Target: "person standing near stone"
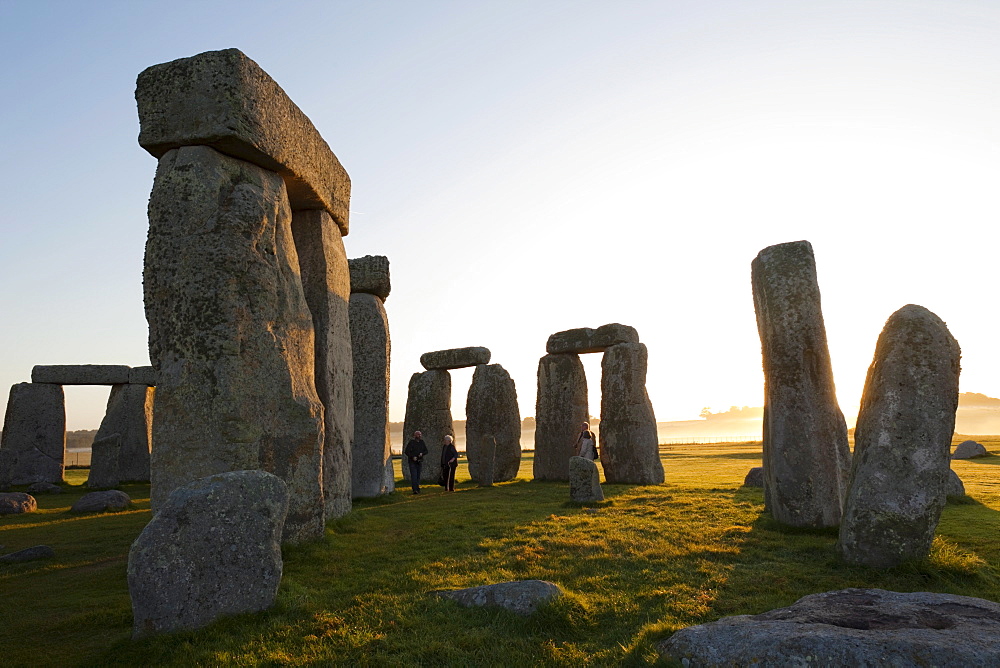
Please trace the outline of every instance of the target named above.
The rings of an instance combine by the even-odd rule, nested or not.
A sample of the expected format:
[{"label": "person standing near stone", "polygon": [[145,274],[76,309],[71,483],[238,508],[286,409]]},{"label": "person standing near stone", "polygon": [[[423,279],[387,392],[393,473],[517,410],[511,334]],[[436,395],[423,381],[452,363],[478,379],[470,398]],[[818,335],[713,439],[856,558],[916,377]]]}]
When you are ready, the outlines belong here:
[{"label": "person standing near stone", "polygon": [[443,439],[441,462],[442,477],[446,491],[455,492],[455,479],[458,463],[458,454],[452,435],[445,435]]},{"label": "person standing near stone", "polygon": [[593,460],[597,460],[598,458],[596,447],[596,438],[588,422],[582,423],[582,430],[574,445],[574,455]]},{"label": "person standing near stone", "polygon": [[422,432],[418,430],[414,432],[413,437],[407,444],[404,449],[403,453],[407,460],[409,468],[410,478],[413,494],[420,494],[420,478],[423,458],[428,453],[428,449],[422,437]]}]

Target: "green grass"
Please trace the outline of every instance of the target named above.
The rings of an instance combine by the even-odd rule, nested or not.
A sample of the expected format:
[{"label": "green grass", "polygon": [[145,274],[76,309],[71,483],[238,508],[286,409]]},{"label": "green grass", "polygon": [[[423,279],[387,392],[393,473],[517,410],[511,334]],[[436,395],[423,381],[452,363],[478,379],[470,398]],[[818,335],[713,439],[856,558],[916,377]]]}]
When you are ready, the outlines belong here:
[{"label": "green grass", "polygon": [[[521,479],[489,488],[474,487],[460,467],[458,494],[446,494],[436,485],[417,497],[404,490],[380,499],[356,503],[352,514],[331,523],[322,542],[284,549],[285,571],[276,607],[266,613],[222,620],[201,631],[133,641],[125,569],[128,546],[148,520],[148,486],[126,486],[136,505],[128,511],[78,518],[65,511],[85,490],[71,485],[67,494],[41,497],[37,514],[0,518],[0,553],[45,542],[57,551],[54,560],[0,567],[0,643],[3,665],[348,665],[352,666],[537,665],[647,665],[657,663],[654,643],[679,628],[729,615],[754,613],[789,604],[805,594],[852,586],[948,592],[1000,600],[1000,467],[1000,456],[953,462],[970,496],[946,506],[930,558],[890,570],[849,567],[835,559],[835,533],[784,530],[763,513],[762,492],[740,487],[747,469],[760,463],[760,444],[666,446],[662,451],[668,483],[656,486],[604,485],[607,500],[600,504],[571,504],[565,484],[530,482],[531,456],[522,463]],[[460,608],[427,592],[525,578],[542,578],[561,584],[570,595],[526,620],[500,610]],[[1000,450],[999,440],[983,442],[989,450]]]}]

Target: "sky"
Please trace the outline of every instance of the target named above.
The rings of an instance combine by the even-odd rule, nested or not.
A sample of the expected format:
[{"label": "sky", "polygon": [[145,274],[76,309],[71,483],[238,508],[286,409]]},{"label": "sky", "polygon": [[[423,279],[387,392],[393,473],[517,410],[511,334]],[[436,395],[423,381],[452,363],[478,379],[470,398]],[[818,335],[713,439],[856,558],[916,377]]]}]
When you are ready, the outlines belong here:
[{"label": "sky", "polygon": [[[348,256],[387,255],[394,288],[386,303],[392,338],[390,419],[403,420],[407,383],[424,351],[485,345],[516,381],[522,416],[534,415],[537,365],[550,333],[618,321],[635,327],[649,350],[648,390],[658,420],[695,419],[703,407],[762,406],[763,377],[750,283],[750,261],[767,245],[805,239],[813,243],[838,396],[845,415],[854,415],[879,332],[889,315],[907,303],[922,304],[944,319],[963,348],[961,390],[1000,396],[995,270],[1000,169],[1000,2],[861,0],[456,1],[192,2],[0,0],[0,125],[4,160],[0,161],[0,387],[28,381],[33,364],[149,364],[141,282],[148,196],[157,162],[136,144],[135,77],[147,66],[216,49],[238,47],[266,70],[312,120],[352,177],[351,230],[345,241]],[[68,388],[67,429],[97,428],[108,388]],[[453,372],[455,419],[463,418],[471,369]],[[585,356],[594,415],[599,414],[600,355]]]}]

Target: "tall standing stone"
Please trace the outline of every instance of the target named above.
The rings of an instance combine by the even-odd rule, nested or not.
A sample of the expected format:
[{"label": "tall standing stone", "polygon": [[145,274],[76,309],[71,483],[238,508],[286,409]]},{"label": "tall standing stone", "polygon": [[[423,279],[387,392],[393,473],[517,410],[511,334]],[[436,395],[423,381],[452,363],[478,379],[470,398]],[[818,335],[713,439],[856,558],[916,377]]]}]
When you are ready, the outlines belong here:
[{"label": "tall standing stone", "polygon": [[142,384],[129,384],[113,384],[109,397],[106,413],[95,437],[95,442],[107,438],[114,434],[118,434],[120,439],[120,448],[118,454],[117,474],[121,481],[141,481],[148,482],[150,478],[150,449],[155,388]]},{"label": "tall standing stone", "polygon": [[[521,421],[514,380],[500,364],[477,365],[467,396],[466,411],[466,444],[470,475],[475,482],[484,482],[487,475],[492,475],[492,482],[508,481],[516,477],[520,468],[521,452],[520,439]],[[487,434],[495,439],[493,451],[493,467],[488,466],[490,448],[483,449],[484,439]]]},{"label": "tall standing stone", "polygon": [[602,359],[600,446],[600,456],[606,480],[610,483],[656,484],[664,482],[664,472],[660,458],[655,416],[646,390],[647,350],[643,343],[621,343],[607,348]]},{"label": "tall standing stone", "polygon": [[765,387],[765,401],[763,427],[763,466],[765,474],[765,503],[774,518],[783,524],[801,527],[831,527],[839,524],[850,462],[846,425],[837,401],[821,306],[814,256],[810,242],[800,241],[763,248],[752,264],[752,288],[758,328],[761,341]]},{"label": "tall standing stone", "polygon": [[315,381],[317,394],[325,409],[325,431],[322,468],[326,518],[342,517],[351,510],[352,442],[354,430],[353,365],[349,318],[350,282],[348,263],[340,230],[327,212],[319,210],[293,212],[292,227],[305,296],[311,313],[315,332]]},{"label": "tall standing stone", "polygon": [[2,438],[0,442],[0,489],[10,485],[23,485],[38,482],[58,483],[63,481],[65,443],[65,409],[64,392],[60,385],[36,383],[20,383],[12,386],[6,410]]},{"label": "tall standing stone", "polygon": [[874,359],[868,371],[855,433],[855,452],[838,545],[841,556],[849,563],[884,568],[927,556],[945,502],[950,469],[950,446],[958,403],[960,348],[943,321],[922,306],[906,305],[889,318],[878,340]]},{"label": "tall standing stone", "polygon": [[289,488],[289,510],[284,529],[284,540],[294,542],[319,537],[324,532],[324,507],[320,468],[324,435],[322,406],[315,390],[313,322],[303,293],[284,182],[278,174],[205,147],[185,147],[167,152],[160,160],[149,204],[149,227],[144,268],[144,298],[149,329],[150,358],[157,372],[157,393],[154,407],[151,504],[157,510],[174,489],[193,480],[226,471],[262,469],[283,478]]},{"label": "tall standing stone", "polygon": [[389,398],[389,366],[391,347],[387,315],[381,299],[373,294],[354,292],[350,299],[350,323],[354,361],[354,393],[355,425],[353,447],[352,491],[354,498],[373,497],[388,492],[385,470],[391,459],[388,406]]},{"label": "tall standing stone", "polygon": [[91,488],[108,488],[118,486],[121,480],[120,469],[121,437],[117,432],[96,437],[91,447],[91,460],[88,478],[86,485]]},{"label": "tall standing stone", "polygon": [[569,460],[574,454],[574,444],[581,431],[581,424],[589,420],[587,382],[584,368],[578,354],[547,354],[540,359],[537,376],[535,448],[533,463],[533,477],[538,480],[569,481]]},{"label": "tall standing stone", "polygon": [[[421,480],[425,482],[437,482],[441,470],[440,461],[444,435],[454,436],[454,431],[451,410],[451,377],[447,370],[438,369],[413,374],[409,382],[403,436],[403,446],[410,439],[415,431],[421,431],[429,452],[424,458],[421,473]],[[403,479],[409,480],[408,466],[404,460],[402,467]]]}]

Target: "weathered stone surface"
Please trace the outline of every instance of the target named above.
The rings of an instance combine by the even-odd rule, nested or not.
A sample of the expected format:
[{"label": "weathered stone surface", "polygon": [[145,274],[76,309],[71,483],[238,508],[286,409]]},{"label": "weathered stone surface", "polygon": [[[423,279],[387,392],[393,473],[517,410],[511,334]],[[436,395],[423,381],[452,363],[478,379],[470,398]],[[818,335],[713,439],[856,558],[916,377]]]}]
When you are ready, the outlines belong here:
[{"label": "weathered stone surface", "polygon": [[65,385],[111,385],[129,382],[130,367],[123,365],[35,365],[32,370],[31,378],[33,383],[43,383]]},{"label": "weathered stone surface", "polygon": [[[120,448],[116,461],[116,475],[119,481],[137,481],[148,482],[150,478],[150,449],[155,388],[142,384],[131,384],[113,385],[109,397],[106,412],[94,441],[106,439],[115,434],[119,436]],[[119,483],[115,482],[110,484],[97,486],[114,486]],[[91,473],[93,476],[93,462]]]},{"label": "weathered stone surface", "polygon": [[927,556],[945,500],[945,487],[950,466],[949,453],[958,402],[960,348],[942,320],[922,306],[906,305],[889,317],[878,340],[873,362],[868,371],[856,426],[854,459],[837,549],[847,563],[884,568]]},{"label": "weathered stone surface", "polygon": [[437,596],[455,601],[465,607],[496,606],[501,607],[521,616],[528,616],[535,612],[539,606],[564,595],[562,589],[556,584],[540,580],[525,580],[474,587],[465,589],[434,592]]},{"label": "weathered stone surface", "polygon": [[354,292],[351,296],[349,312],[353,359],[354,432],[352,450],[352,495],[356,498],[372,497],[387,493],[387,480],[384,471],[391,458],[389,427],[389,368],[391,348],[388,319],[381,299],[375,295]]},{"label": "weathered stone surface", "polygon": [[637,331],[632,327],[616,323],[610,323],[596,329],[582,328],[568,330],[552,334],[547,341],[546,350],[549,354],[572,353],[578,354],[603,352],[611,346],[623,343],[640,343]]},{"label": "weathered stone surface", "polygon": [[27,493],[32,495],[45,494],[59,494],[63,492],[63,488],[61,486],[46,482],[31,483],[27,488]]},{"label": "weathered stone surface", "polygon": [[539,360],[537,378],[535,446],[533,464],[533,476],[535,480],[569,481],[569,460],[574,454],[574,446],[581,429],[581,425],[589,420],[588,396],[586,375],[580,357],[575,354],[547,354]]},{"label": "weathered stone surface", "polygon": [[389,267],[389,259],[385,256],[376,256],[369,255],[359,258],[349,258],[351,293],[366,293],[378,296],[381,300],[385,301],[390,293],[391,289]]},{"label": "weathered stone surface", "polygon": [[157,391],[154,405],[151,502],[155,513],[174,489],[193,480],[225,471],[263,469],[280,476],[289,486],[289,508],[284,539],[293,543],[323,536],[325,518],[322,483],[324,412],[314,384],[314,327],[301,282],[284,182],[278,175],[206,147],[187,147],[168,152],[161,158],[149,204],[150,227],[144,268],[144,298],[149,326],[150,358],[157,369]]},{"label": "weathered stone surface", "polygon": [[56,555],[51,547],[46,545],[38,545],[1,556],[0,557],[0,563],[17,563],[52,558]]},{"label": "weathered stone surface", "polygon": [[156,386],[156,374],[154,366],[142,366],[140,367],[132,367],[129,371],[128,383],[132,384],[151,386]]},{"label": "weathered stone surface", "polygon": [[58,483],[63,480],[65,442],[65,411],[64,392],[60,385],[36,383],[19,383],[11,387],[0,446],[0,489],[13,485],[30,484],[36,482]]},{"label": "weathered stone surface", "polygon": [[[491,434],[482,434],[479,438],[479,443],[476,447],[478,463],[478,483],[480,487],[488,487],[493,486],[495,478],[496,464],[497,440],[495,436]],[[467,432],[466,441],[468,447],[469,438]]]},{"label": "weathered stone surface", "polygon": [[91,461],[88,479],[86,485],[91,488],[106,488],[115,487],[120,483],[119,468],[119,460],[121,449],[121,438],[119,434],[113,433],[102,437],[95,438],[91,450]]},{"label": "weathered stone surface", "polygon": [[37,503],[34,497],[29,494],[18,492],[7,492],[5,493],[0,493],[0,515],[29,513],[37,510]]},{"label": "weathered stone surface", "polygon": [[812,247],[807,240],[771,246],[762,250],[752,264],[753,296],[762,350],[765,390],[763,441],[766,508],[779,523],[800,527],[831,527],[839,524],[851,457],[847,437],[847,427],[837,401],[821,306]]},{"label": "weathered stone surface", "polygon": [[384,480],[384,493],[388,494],[395,491],[395,474],[393,461],[391,458],[387,460],[385,467]]},{"label": "weathered stone surface", "polygon": [[748,472],[742,485],[747,487],[762,488],[764,487],[764,474],[763,467],[753,467]]},{"label": "weathered stone surface", "polygon": [[847,589],[805,596],[791,606],[760,614],[726,617],[714,622],[682,629],[657,646],[666,659],[689,666],[892,666],[991,666],[1000,664],[1000,604],[982,599],[962,596],[921,592],[899,593],[876,589]]},{"label": "weathered stone surface", "polygon": [[128,582],[134,617],[133,636],[139,636],[202,627],[222,616],[261,611],[273,605],[282,574],[281,544],[282,526],[288,507],[288,489],[281,479],[261,470],[223,473],[194,481],[176,489],[132,545],[128,560]]},{"label": "weathered stone surface", "polygon": [[75,502],[69,512],[80,513],[101,512],[122,510],[128,507],[131,502],[130,498],[126,493],[119,490],[108,490],[104,491],[97,491],[86,494]]},{"label": "weathered stone surface", "polygon": [[949,468],[947,479],[945,485],[945,491],[946,497],[961,497],[966,495],[964,484],[961,479],[955,471]]},{"label": "weathered stone surface", "polygon": [[990,455],[983,445],[973,440],[967,440],[956,446],[951,456],[952,459],[968,459]]},{"label": "weathered stone surface", "polygon": [[600,445],[600,457],[606,481],[610,483],[645,484],[657,484],[664,482],[664,472],[660,458],[655,416],[646,390],[647,352],[645,345],[640,343],[623,343],[609,347],[602,358]]},{"label": "weathered stone surface", "polygon": [[427,370],[444,370],[489,364],[491,353],[486,347],[467,347],[424,353],[420,358],[421,365]]},{"label": "weathered stone surface", "polygon": [[312,317],[315,333],[315,383],[318,396],[324,407],[325,430],[322,469],[326,519],[340,517],[350,512],[352,491],[352,442],[354,429],[353,366],[351,333],[349,319],[350,279],[347,259],[340,231],[326,211],[298,211],[293,214],[292,227],[305,295]]},{"label": "weathered stone surface", "polygon": [[499,364],[477,366],[467,395],[466,412],[466,446],[470,476],[473,481],[480,482],[485,481],[488,453],[483,451],[484,437],[490,434],[495,440],[493,463],[492,482],[508,481],[516,477],[520,466],[521,454],[520,436],[521,422],[515,384],[507,371]]},{"label": "weathered stone surface", "polygon": [[595,461],[582,457],[574,456],[569,459],[569,483],[571,500],[578,502],[584,502],[601,501],[605,499],[600,483],[600,475]]},{"label": "weathered stone surface", "polygon": [[350,177],[312,123],[287,96],[277,83],[252,60],[236,49],[209,52],[149,67],[139,75],[135,94],[140,122],[139,144],[158,159],[170,150],[186,146],[203,145],[282,175],[287,185],[289,199],[294,210],[325,209],[336,221],[343,235],[348,234]]},{"label": "weathered stone surface", "polygon": [[[414,373],[409,381],[403,436],[403,447],[416,430],[422,431],[423,437],[428,449],[428,454],[424,457],[421,473],[421,482],[437,482],[441,469],[440,462],[443,438],[446,434],[454,437],[454,431],[451,410],[451,378],[448,370],[430,370],[420,373]],[[404,461],[402,468],[403,480],[409,480],[409,470]]]}]

